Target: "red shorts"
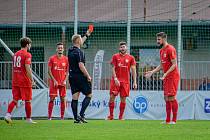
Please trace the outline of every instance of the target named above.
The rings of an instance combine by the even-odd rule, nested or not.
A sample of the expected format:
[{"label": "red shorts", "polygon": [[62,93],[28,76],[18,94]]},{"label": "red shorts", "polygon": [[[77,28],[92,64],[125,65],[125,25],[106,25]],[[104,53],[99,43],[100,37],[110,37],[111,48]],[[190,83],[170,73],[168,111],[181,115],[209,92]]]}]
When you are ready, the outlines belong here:
[{"label": "red shorts", "polygon": [[176,96],[178,88],[179,80],[179,78],[175,79],[165,79],[163,80],[163,84],[164,96]]},{"label": "red shorts", "polygon": [[112,95],[117,96],[120,92],[120,96],[123,97],[128,97],[130,92],[130,84],[128,83],[120,82],[120,86],[116,86],[113,79],[112,81],[111,79],[110,86],[110,94],[114,94]]},{"label": "red shorts", "polygon": [[59,90],[59,93],[60,97],[65,97],[66,95],[66,86],[63,86],[59,85],[55,87],[53,83],[54,82],[50,82],[50,86],[49,95],[51,97],[57,97],[58,93]]},{"label": "red shorts", "polygon": [[17,101],[21,99],[22,100],[32,100],[32,87],[23,87],[13,86],[12,89],[13,99]]}]

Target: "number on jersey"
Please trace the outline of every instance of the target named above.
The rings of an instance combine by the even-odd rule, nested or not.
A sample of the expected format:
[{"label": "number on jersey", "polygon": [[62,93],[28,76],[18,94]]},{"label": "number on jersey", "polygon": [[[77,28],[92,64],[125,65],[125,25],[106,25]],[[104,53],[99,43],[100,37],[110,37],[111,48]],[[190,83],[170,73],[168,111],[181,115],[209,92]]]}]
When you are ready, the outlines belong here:
[{"label": "number on jersey", "polygon": [[21,67],[21,57],[19,56],[14,56],[14,67]]}]

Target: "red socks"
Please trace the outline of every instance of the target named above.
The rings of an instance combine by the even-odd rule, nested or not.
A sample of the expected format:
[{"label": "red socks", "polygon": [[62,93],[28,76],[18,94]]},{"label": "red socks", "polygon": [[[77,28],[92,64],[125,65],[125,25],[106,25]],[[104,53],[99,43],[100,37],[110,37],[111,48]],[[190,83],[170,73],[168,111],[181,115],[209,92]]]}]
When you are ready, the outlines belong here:
[{"label": "red socks", "polygon": [[54,105],[54,101],[50,101],[48,105],[48,119],[51,118],[52,114],[53,107]]},{"label": "red socks", "polygon": [[[122,102],[120,102],[120,108],[119,119],[123,119],[124,110],[125,110],[126,103]],[[114,102],[112,102],[110,103],[109,104],[110,116],[109,117],[113,118],[114,106]]]},{"label": "red socks", "polygon": [[177,121],[178,105],[178,103],[176,99],[172,101],[171,100],[172,108],[173,116],[172,121],[175,122]]},{"label": "red socks", "polygon": [[12,112],[17,103],[15,101],[11,101],[13,102],[9,102],[11,103],[9,104],[7,112],[10,113]]},{"label": "red socks", "polygon": [[[51,118],[52,116],[52,112],[54,105],[54,101],[50,101],[48,105],[48,118]],[[61,101],[60,108],[61,119],[65,118],[64,117],[65,109],[65,101]]]},{"label": "red socks", "polygon": [[60,109],[61,111],[61,119],[64,119],[65,107],[65,101],[61,101]]},{"label": "red socks", "polygon": [[166,123],[169,123],[170,121],[171,114],[172,106],[171,102],[170,101],[166,101]]},{"label": "red socks", "polygon": [[[26,118],[31,118],[31,109],[32,111],[31,106],[31,102],[27,101],[25,101],[25,106]],[[9,104],[8,109],[8,111],[6,112],[11,113],[12,112],[17,103],[13,101]]]},{"label": "red socks", "polygon": [[123,117],[124,112],[126,104],[125,102],[120,102],[120,110],[119,119],[122,119]]},{"label": "red socks", "polygon": [[25,101],[25,106],[26,118],[31,118],[31,109],[32,111],[31,106],[31,102],[27,101]]},{"label": "red socks", "polygon": [[172,100],[174,101],[166,101],[166,123],[169,123],[170,121],[171,111],[173,114],[173,116],[172,121],[175,122],[177,121],[177,117],[178,107],[178,103],[176,99]]},{"label": "red socks", "polygon": [[110,102],[109,104],[110,116],[111,117],[113,117],[114,106],[114,102]]}]

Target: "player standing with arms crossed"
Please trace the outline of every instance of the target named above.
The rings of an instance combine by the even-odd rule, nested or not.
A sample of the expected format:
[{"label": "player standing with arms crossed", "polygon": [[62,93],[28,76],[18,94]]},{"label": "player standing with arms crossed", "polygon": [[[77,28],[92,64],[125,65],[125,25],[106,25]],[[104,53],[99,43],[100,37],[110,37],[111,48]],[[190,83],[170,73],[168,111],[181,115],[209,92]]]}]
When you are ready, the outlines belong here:
[{"label": "player standing with arms crossed", "polygon": [[133,80],[133,84],[132,84],[134,89],[137,89],[136,76],[136,62],[133,56],[127,54],[127,47],[126,42],[120,42],[119,45],[119,53],[113,55],[111,62],[112,68],[112,76],[110,84],[110,91],[109,108],[110,114],[107,119],[108,120],[113,120],[114,118],[114,117],[113,113],[115,104],[114,103],[115,99],[118,94],[120,94],[120,109],[119,120],[123,120],[123,116],[126,104],[126,97],[130,96],[129,95],[130,89],[130,67],[132,71]]},{"label": "player standing with arms crossed", "polygon": [[14,54],[13,59],[12,79],[12,89],[13,99],[8,106],[8,109],[5,117],[4,118],[7,123],[12,123],[11,116],[11,114],[15,106],[17,105],[19,99],[20,100],[26,101],[25,102],[26,122],[31,123],[36,123],[31,118],[31,113],[32,109],[31,105],[32,95],[32,86],[36,85],[32,77],[32,72],[30,67],[31,63],[32,56],[31,55],[28,51],[30,50],[32,41],[31,40],[30,38],[26,37],[20,39],[21,49]]},{"label": "player standing with arms crossed", "polygon": [[[164,99],[166,103],[166,118],[165,123],[168,124],[176,124],[177,118],[178,107],[178,103],[176,98],[180,76],[177,65],[176,52],[175,48],[167,42],[167,35],[163,32],[159,32],[161,33],[157,33],[156,38],[157,36],[157,44],[162,47],[160,50],[160,65],[155,68],[154,70],[146,72],[145,76],[146,78],[150,78],[152,75],[153,74],[163,69],[164,74],[163,75],[160,79],[163,80]],[[172,122],[171,119],[171,110],[173,114]]]},{"label": "player standing with arms crossed", "polygon": [[60,100],[61,100],[60,105],[60,110],[61,120],[65,119],[64,118],[65,108],[66,87],[66,83],[68,76],[68,68],[69,66],[67,57],[63,55],[64,50],[64,46],[63,43],[60,42],[56,44],[56,54],[52,56],[49,58],[48,67],[48,72],[50,79],[50,91],[49,89],[50,95],[50,101],[48,105],[48,120],[51,120],[52,112],[54,104],[55,96],[56,98],[59,90]]}]

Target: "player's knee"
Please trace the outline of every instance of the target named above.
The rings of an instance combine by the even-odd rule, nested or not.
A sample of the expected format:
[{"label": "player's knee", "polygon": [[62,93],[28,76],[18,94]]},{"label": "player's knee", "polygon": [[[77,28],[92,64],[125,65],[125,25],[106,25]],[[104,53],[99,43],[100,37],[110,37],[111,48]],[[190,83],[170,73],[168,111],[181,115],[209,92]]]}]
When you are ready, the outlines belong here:
[{"label": "player's knee", "polygon": [[126,100],[121,100],[122,103],[126,103]]},{"label": "player's knee", "polygon": [[74,100],[78,100],[79,96],[79,92],[76,93],[75,92],[72,96],[73,101]]},{"label": "player's knee", "polygon": [[88,97],[92,98],[92,94],[90,93],[91,94],[87,94],[86,97]]},{"label": "player's knee", "polygon": [[167,101],[168,101],[168,97],[166,96],[164,96],[164,100]]},{"label": "player's knee", "polygon": [[76,96],[72,96],[72,100],[78,100],[78,97]]},{"label": "player's knee", "polygon": [[64,102],[65,101],[65,97],[60,97],[61,102]]},{"label": "player's knee", "polygon": [[13,103],[14,101],[17,105],[18,101],[18,100],[13,99]]},{"label": "player's knee", "polygon": [[122,97],[120,98],[122,103],[125,103],[126,101],[126,97]]},{"label": "player's knee", "polygon": [[176,99],[175,96],[170,96],[168,97],[169,101],[172,101]]},{"label": "player's knee", "polygon": [[109,102],[114,102],[115,100],[115,96],[112,96],[111,94]]},{"label": "player's knee", "polygon": [[31,100],[25,100],[25,102],[29,102],[30,104]]},{"label": "player's knee", "polygon": [[50,97],[50,102],[53,102],[55,99],[55,97]]}]

